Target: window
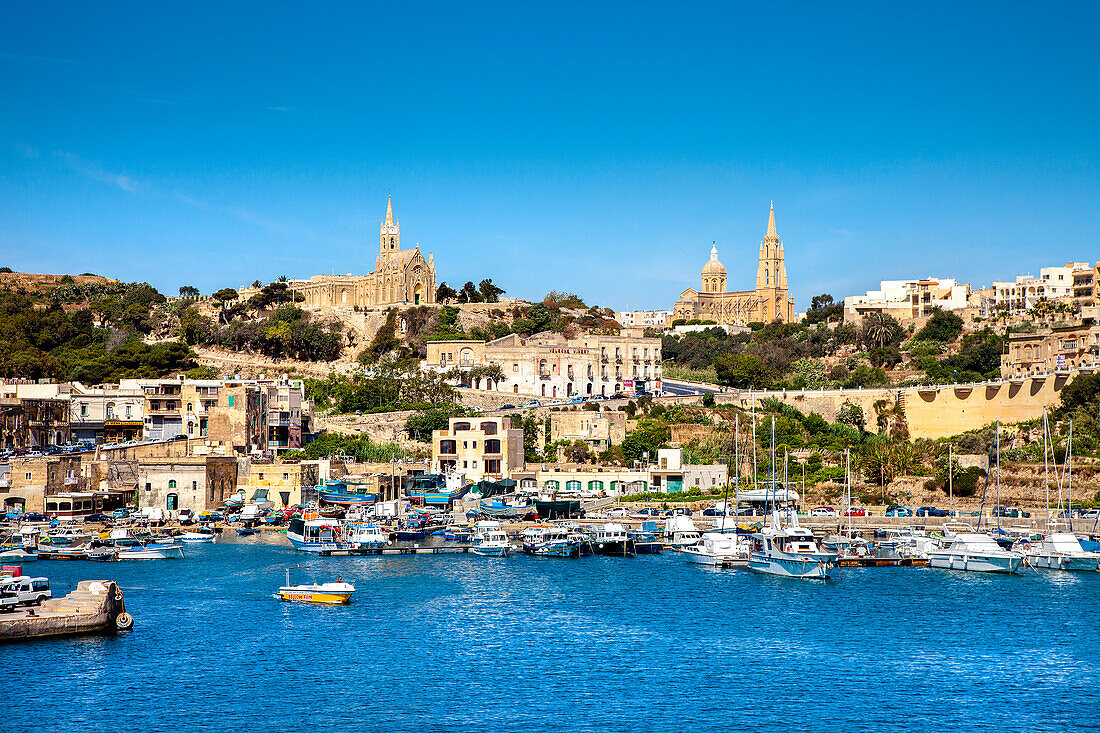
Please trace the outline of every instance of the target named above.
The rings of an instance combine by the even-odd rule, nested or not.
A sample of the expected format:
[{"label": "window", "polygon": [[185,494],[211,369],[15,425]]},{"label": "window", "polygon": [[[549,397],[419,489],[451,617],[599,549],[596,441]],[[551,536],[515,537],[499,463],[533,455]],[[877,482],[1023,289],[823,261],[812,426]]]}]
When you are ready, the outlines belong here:
[{"label": "window", "polygon": [[289,473],[283,473],[283,480],[285,481],[289,480]]},{"label": "window", "polygon": [[518,363],[514,363],[513,366],[513,371],[514,373],[518,373],[519,369],[519,365]]},{"label": "window", "polygon": [[193,403],[189,403],[191,402],[187,403],[187,412],[193,412]]},{"label": "window", "polygon": [[25,475],[25,480],[30,481],[32,477],[32,475],[30,472],[26,472]]},{"label": "window", "polygon": [[145,485],[145,488],[147,492],[151,491],[152,489],[152,484],[147,482]]},{"label": "window", "polygon": [[197,491],[197,481],[193,481],[192,483],[192,487],[193,491]]},{"label": "window", "polygon": [[168,484],[168,488],[173,489],[177,488],[177,481],[173,479],[174,480],[169,480]]},{"label": "window", "polygon": [[125,415],[127,419],[131,418],[132,414],[132,406],[128,404],[127,404],[125,408]]},{"label": "window", "polygon": [[233,395],[229,395],[228,398],[228,406],[230,407],[234,407],[235,405],[235,399]]},{"label": "window", "polygon": [[81,417],[87,416],[88,407],[87,403],[80,403],[80,413]]}]

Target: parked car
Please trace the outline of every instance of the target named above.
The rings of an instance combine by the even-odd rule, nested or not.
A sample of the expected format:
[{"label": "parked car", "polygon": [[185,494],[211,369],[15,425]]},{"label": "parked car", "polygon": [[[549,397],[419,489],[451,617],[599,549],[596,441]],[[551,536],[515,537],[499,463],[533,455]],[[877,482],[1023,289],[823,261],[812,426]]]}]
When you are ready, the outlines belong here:
[{"label": "parked car", "polygon": [[1100,509],[1088,509],[1081,512],[1080,516],[1085,519],[1095,519],[1100,518]]},{"label": "parked car", "polygon": [[181,509],[177,515],[177,521],[184,526],[192,524],[195,518],[195,513],[189,509]]},{"label": "parked car", "polygon": [[991,516],[997,517],[1016,518],[1028,518],[1031,516],[1029,512],[1026,512],[1017,507],[995,506],[992,511]]},{"label": "parked car", "polygon": [[909,517],[913,516],[913,512],[909,508],[898,505],[892,505],[885,511],[885,516],[892,517]]},{"label": "parked car", "polygon": [[607,517],[612,518],[621,518],[628,517],[630,513],[628,509],[624,507],[616,507],[609,510],[606,514]]},{"label": "parked car", "polygon": [[736,516],[755,516],[757,513],[757,509],[749,504],[744,506],[738,506],[736,510]]},{"label": "parked car", "polygon": [[541,401],[537,399],[534,399],[520,406],[522,407],[529,408],[539,407],[543,406],[542,405]]},{"label": "parked car", "polygon": [[916,516],[921,517],[948,517],[949,511],[932,506],[921,506],[916,511]]},{"label": "parked car", "polygon": [[830,506],[819,506],[811,510],[810,515],[812,517],[834,517],[838,515],[836,509]]},{"label": "parked car", "polygon": [[516,409],[516,406],[512,404],[506,404],[501,406],[499,409],[502,410],[509,410]]},{"label": "parked car", "polygon": [[845,511],[843,516],[850,517],[863,517],[871,515],[864,507],[850,507]]},{"label": "parked car", "polygon": [[92,523],[96,522],[101,523],[108,523],[112,518],[103,513],[93,513],[84,517],[83,521],[86,523]]},{"label": "parked car", "polygon": [[45,522],[47,518],[46,514],[35,512],[30,513],[25,513],[20,516],[20,520],[24,522]]},{"label": "parked car", "polygon": [[48,577],[33,577],[25,576],[16,578],[10,578],[0,582],[3,595],[7,597],[14,593],[17,602],[26,605],[40,605],[43,601],[52,598]]}]

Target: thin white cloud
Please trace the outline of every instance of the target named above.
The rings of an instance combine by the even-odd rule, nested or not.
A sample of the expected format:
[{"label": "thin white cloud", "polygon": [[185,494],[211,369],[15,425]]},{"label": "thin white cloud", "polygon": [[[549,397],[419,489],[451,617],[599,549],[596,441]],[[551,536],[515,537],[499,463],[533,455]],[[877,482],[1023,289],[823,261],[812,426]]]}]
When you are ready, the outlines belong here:
[{"label": "thin white cloud", "polygon": [[77,154],[63,151],[53,151],[54,157],[64,162],[76,173],[86,178],[116,187],[128,193],[137,193],[142,189],[142,185],[131,176],[106,170],[95,164],[87,161]]}]

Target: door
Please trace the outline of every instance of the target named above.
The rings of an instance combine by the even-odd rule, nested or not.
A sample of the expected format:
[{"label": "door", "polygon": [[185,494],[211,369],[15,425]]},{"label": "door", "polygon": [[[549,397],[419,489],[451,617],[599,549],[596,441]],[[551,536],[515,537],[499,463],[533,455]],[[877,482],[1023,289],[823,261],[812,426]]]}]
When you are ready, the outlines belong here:
[{"label": "door", "polygon": [[169,511],[174,511],[178,509],[178,495],[175,493],[168,493],[166,500],[166,509]]}]

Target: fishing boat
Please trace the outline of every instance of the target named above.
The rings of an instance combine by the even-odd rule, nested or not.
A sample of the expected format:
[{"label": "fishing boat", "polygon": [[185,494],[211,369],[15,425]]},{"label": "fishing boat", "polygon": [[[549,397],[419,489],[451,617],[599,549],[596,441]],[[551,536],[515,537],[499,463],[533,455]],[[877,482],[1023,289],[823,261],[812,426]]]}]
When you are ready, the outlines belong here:
[{"label": "fishing boat", "polygon": [[539,498],[534,501],[534,506],[540,520],[564,519],[583,515],[580,499],[575,499]]},{"label": "fishing boat", "polygon": [[492,520],[482,520],[475,523],[474,532],[470,548],[471,553],[482,556],[505,557],[511,553],[511,545],[499,522]]},{"label": "fishing boat", "polygon": [[[474,532],[474,528],[466,526],[449,526],[442,531],[445,541],[471,542]],[[439,534],[438,532],[433,534]]]},{"label": "fishing boat", "polygon": [[373,504],[377,501],[377,494],[365,491],[366,483],[359,477],[346,476],[337,480],[325,480],[323,486],[318,489],[318,497],[322,503],[348,508]]},{"label": "fishing boat", "polygon": [[618,523],[608,523],[591,528],[588,532],[593,550],[596,554],[625,557],[634,557],[637,553],[634,541],[623,525]]},{"label": "fishing boat", "polygon": [[177,544],[173,545],[145,544],[147,545],[135,545],[123,547],[118,550],[117,556],[119,560],[148,560],[171,559],[182,559],[184,555],[182,545]]},{"label": "fishing boat", "polygon": [[226,508],[232,510],[238,510],[244,507],[246,500],[246,493],[244,489],[240,489],[228,498],[226,499],[225,504]]},{"label": "fishing boat", "polygon": [[0,564],[7,563],[24,563],[37,561],[39,558],[38,553],[20,548],[12,548],[8,549],[0,550]]},{"label": "fishing boat", "polygon": [[968,525],[953,522],[944,525],[942,546],[929,552],[929,565],[936,568],[983,572],[1012,573],[1018,570],[1023,561],[1023,555],[1017,552],[1002,549],[989,535],[978,532]]},{"label": "fishing boat", "polygon": [[581,539],[567,529],[559,527],[541,527],[537,526],[528,528],[523,534],[523,550],[525,554],[537,556],[550,557],[576,558],[580,557],[582,544]]},{"label": "fishing boat", "polygon": [[747,539],[739,535],[734,531],[708,531],[703,533],[699,543],[681,549],[688,562],[715,567],[747,567],[749,562],[751,544]]},{"label": "fishing boat", "polygon": [[118,559],[118,548],[110,544],[95,539],[67,546],[57,547],[40,547],[38,551],[39,560],[72,561],[78,560],[95,561],[113,561]]},{"label": "fishing boat", "polygon": [[196,543],[210,543],[215,541],[216,535],[213,530],[201,530],[193,532],[185,532],[177,538],[184,543],[198,544]]},{"label": "fishing boat", "polygon": [[335,582],[300,584],[291,584],[291,571],[302,568],[298,566],[291,568],[287,568],[285,585],[279,588],[277,597],[284,601],[301,602],[328,605],[343,605],[349,603],[355,590],[354,586],[343,581],[339,576]]},{"label": "fishing boat", "polygon": [[236,529],[238,536],[246,537],[255,535],[260,533],[259,529],[253,526],[243,526]]},{"label": "fishing boat", "polygon": [[377,525],[365,522],[346,522],[344,526],[346,541],[352,545],[354,552],[368,554],[381,552],[381,550],[391,544],[387,534],[382,531]]},{"label": "fishing boat", "polygon": [[1079,539],[1072,532],[1053,532],[1046,536],[1037,544],[1033,544],[1027,556],[1027,563],[1033,567],[1045,569],[1075,571],[1095,571],[1100,569],[1100,553],[1087,551],[1083,548]]},{"label": "fishing boat", "polygon": [[48,544],[54,546],[64,546],[88,539],[89,533],[82,528],[70,525],[63,525],[51,529],[47,531],[44,537],[40,536],[39,541],[42,544]]},{"label": "fishing boat", "polygon": [[479,512],[489,517],[501,519],[522,518],[538,512],[535,505],[516,499],[509,502],[503,498],[496,498],[492,499],[482,499],[479,503]]},{"label": "fishing boat", "polygon": [[444,474],[426,474],[415,477],[411,480],[406,490],[408,497],[415,502],[427,505],[446,506],[465,495],[470,489],[473,484],[467,481],[464,474],[457,472],[449,472]]},{"label": "fishing boat", "polygon": [[348,541],[342,524],[339,520],[333,519],[321,518],[311,512],[301,517],[291,519],[286,532],[286,537],[296,549],[300,551],[327,554],[332,552],[347,551],[354,549],[352,543]]}]

